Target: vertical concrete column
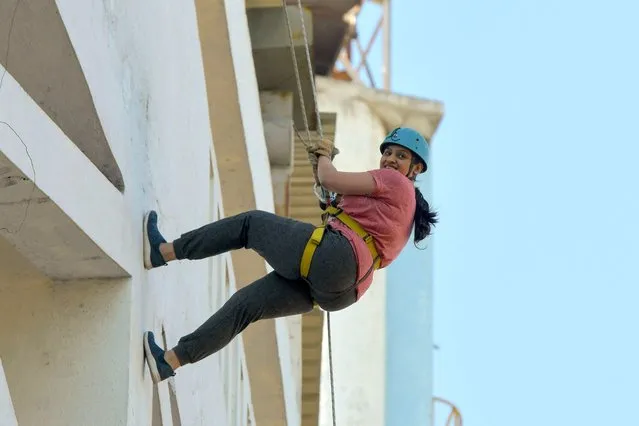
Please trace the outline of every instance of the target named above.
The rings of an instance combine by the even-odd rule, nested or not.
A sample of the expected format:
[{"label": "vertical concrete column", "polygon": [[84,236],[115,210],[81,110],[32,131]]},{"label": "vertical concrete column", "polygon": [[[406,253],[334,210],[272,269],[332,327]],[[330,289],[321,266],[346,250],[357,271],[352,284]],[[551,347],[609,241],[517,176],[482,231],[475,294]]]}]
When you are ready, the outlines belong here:
[{"label": "vertical concrete column", "polygon": [[[265,91],[260,93],[260,104],[272,178],[275,214],[288,217],[290,209],[289,195],[293,165],[294,141],[293,116],[293,93],[285,91]],[[281,363],[285,397],[287,401],[287,406],[291,405],[296,408],[287,411],[288,424],[297,424],[301,418],[302,394],[302,366],[301,362],[302,352],[301,338],[302,326],[301,314],[281,319],[276,321],[276,328],[278,343],[278,349],[281,354]]]},{"label": "vertical concrete column", "polygon": [[[354,305],[341,311],[331,313],[331,317],[336,409],[337,421],[346,423],[352,426],[384,426],[386,363],[386,270],[375,271],[373,284],[360,300]],[[386,130],[366,105],[357,101],[341,102],[324,97],[320,106],[324,110],[337,112],[337,120],[335,141],[341,152],[335,159],[336,168],[345,171],[362,171],[376,168],[379,156],[376,144],[370,142],[380,140]],[[326,320],[322,347],[322,370],[320,408],[320,426],[330,426],[332,421],[330,412],[331,408]]]},{"label": "vertical concrete column", "polygon": [[[256,199],[256,192],[262,197],[270,197],[271,186],[267,179],[260,179],[265,171],[268,178],[268,164],[261,153],[263,148],[258,145],[263,142],[249,137],[264,131],[252,121],[256,115],[254,109],[260,110],[251,90],[244,90],[254,86],[253,68],[246,66],[246,50],[250,48],[250,39],[246,26],[246,10],[243,2],[197,0],[196,8],[205,75],[211,126],[217,160],[222,197],[226,217],[272,203],[272,199]],[[274,320],[264,320],[254,324],[242,333],[251,388],[251,396],[257,423],[264,426],[285,424],[286,409],[283,396],[282,376]],[[250,249],[232,252],[234,274],[239,289],[267,273],[265,261]],[[242,84],[248,85],[240,90]],[[269,188],[266,194],[263,188]]]},{"label": "vertical concrete column", "polygon": [[260,93],[260,104],[266,143],[271,171],[274,195],[275,213],[284,216],[288,216],[290,178],[292,171],[294,139],[293,118],[293,93],[284,91],[265,91]]},{"label": "vertical concrete column", "polygon": [[[51,426],[84,425],[106,426],[127,424],[128,416],[130,353],[131,348],[130,311],[130,282],[126,280],[101,281],[93,280],[54,283],[41,274],[4,241],[0,241],[0,254],[3,260],[0,276],[0,351],[16,417],[25,425],[45,424]],[[140,344],[137,334],[133,343]]]},{"label": "vertical concrete column", "polygon": [[[376,272],[373,284],[361,301],[345,310],[331,313],[332,352],[335,389],[336,413],[338,422],[346,423],[350,426],[384,426],[385,399],[386,335],[386,288],[384,284],[386,272],[381,270]],[[325,320],[324,337],[322,343],[322,374],[320,408],[320,426],[332,426],[329,372],[327,322]]]}]

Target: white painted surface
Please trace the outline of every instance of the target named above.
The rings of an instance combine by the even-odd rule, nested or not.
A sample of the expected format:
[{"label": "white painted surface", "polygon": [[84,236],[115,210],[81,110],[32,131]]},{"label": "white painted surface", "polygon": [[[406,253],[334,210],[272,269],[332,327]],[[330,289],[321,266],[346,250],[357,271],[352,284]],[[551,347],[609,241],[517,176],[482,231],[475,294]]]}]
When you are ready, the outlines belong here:
[{"label": "white painted surface", "polygon": [[[0,125],[0,152],[36,185],[39,191],[33,193],[33,183],[27,183],[22,199],[29,199],[32,193],[36,196],[40,191],[62,210],[68,221],[79,228],[77,233],[68,228],[66,237],[61,237],[49,227],[61,228],[67,226],[62,219],[43,217],[52,206],[32,199],[29,211],[19,204],[3,207],[3,215],[11,214],[9,209],[14,208],[16,219],[27,216],[23,228],[24,234],[16,235],[18,226],[5,236],[12,240],[33,239],[20,243],[21,251],[29,255],[44,272],[56,278],[86,277],[90,272],[93,276],[124,277],[134,269],[135,252],[131,244],[122,244],[133,231],[131,222],[127,220],[124,197],[95,167],[15,81],[8,73],[4,79],[0,101],[0,119],[10,125]],[[88,235],[95,245],[95,249],[83,238],[76,235],[81,232]],[[0,64],[0,74],[6,70]],[[2,197],[10,197],[6,190]],[[84,246],[88,253],[81,253]],[[65,272],[64,268],[74,268]],[[46,255],[50,260],[42,259]]]},{"label": "white painted surface", "polygon": [[[161,228],[168,240],[207,222],[221,206],[219,183],[210,180],[211,131],[194,4],[162,3],[149,12],[148,5],[134,2],[60,0],[56,1],[89,84],[106,135],[127,185],[123,194],[99,183],[100,176],[92,171],[55,126],[22,95],[8,74],[0,96],[0,119],[11,121],[36,155],[37,169],[70,217],[82,224],[82,231],[105,247],[105,251],[123,264],[132,278],[109,282],[96,281],[52,282],[37,272],[4,241],[0,245],[0,348],[16,414],[25,424],[118,426],[151,424],[152,385],[142,352],[142,332],[153,329],[161,343],[163,328],[169,346],[204,322],[235,288],[233,278],[224,279],[228,256],[201,262],[184,262],[148,272],[142,268],[142,216],[150,208],[158,209]],[[182,425],[243,425],[253,416],[241,338],[227,348],[195,365],[181,369],[175,379],[176,398],[167,397],[167,389],[162,388],[162,414],[179,412]],[[250,164],[258,208],[273,211],[273,195],[250,46],[242,2],[226,2],[232,43]],[[10,148],[2,132],[2,149],[13,152],[17,161],[26,164],[21,145]],[[288,336],[288,330],[280,330],[277,334]]]},{"label": "white painted surface", "polygon": [[[229,256],[198,262],[183,262],[149,272],[143,270],[141,229],[143,213],[152,208],[159,211],[161,229],[169,240],[220,215],[219,181],[209,179],[211,139],[208,108],[194,4],[161,4],[150,15],[147,5],[135,2],[58,0],[58,6],[90,88],[105,134],[125,180],[126,190],[122,195],[110,185],[102,185],[97,171],[7,75],[0,96],[0,118],[14,125],[35,155],[36,170],[46,188],[72,220],[112,258],[122,265],[132,278],[108,282],[96,281],[52,282],[30,266],[8,243],[0,244],[0,330],[0,351],[5,357],[6,376],[18,416],[27,424],[139,425],[151,423],[152,385],[143,358],[141,339],[144,330],[154,330],[161,343],[164,329],[168,346],[174,346],[180,337],[198,327],[236,288],[232,273],[225,279]],[[174,380],[175,399],[164,384],[160,389],[163,418],[178,411],[183,425],[243,425],[254,421],[241,339],[236,339],[229,347],[199,363],[182,369]],[[225,1],[249,162],[257,208],[273,212],[273,192],[248,29],[243,2]],[[276,326],[289,425],[298,425],[300,383],[293,347],[301,343],[298,335],[290,333],[287,320],[279,320]],[[7,139],[4,131],[0,147],[25,169],[30,169],[22,147]]]},{"label": "white painted surface", "polygon": [[42,424],[57,426],[76,424],[125,425],[127,420],[128,378],[130,363],[127,349],[130,338],[127,332],[130,315],[129,280],[52,282],[33,269],[25,259],[12,249],[4,240],[0,240],[0,251],[2,258],[0,277],[0,345],[6,377],[17,418],[23,425]]},{"label": "white painted surface", "polygon": [[[384,270],[375,272],[373,284],[356,304],[342,311],[331,313],[334,373],[336,398],[336,413],[338,423],[353,426],[384,426],[385,379],[386,275]],[[326,96],[320,92],[320,111],[337,113],[335,142],[341,152],[335,159],[336,168],[345,171],[361,171],[377,168],[379,160],[378,142],[385,134],[383,126],[372,114],[367,105],[355,99],[333,96]],[[332,425],[330,391],[328,370],[327,331],[325,326],[323,344],[320,407],[320,426]]]},{"label": "white painted surface", "polygon": [[4,373],[4,370],[0,359],[0,425],[7,426],[18,426],[18,425],[8,387]]},{"label": "white painted surface", "polygon": [[294,131],[292,126],[293,122],[293,94],[290,92],[277,92],[269,91],[260,93],[260,101],[265,135],[268,152],[269,160],[271,167],[291,168],[293,161]]}]

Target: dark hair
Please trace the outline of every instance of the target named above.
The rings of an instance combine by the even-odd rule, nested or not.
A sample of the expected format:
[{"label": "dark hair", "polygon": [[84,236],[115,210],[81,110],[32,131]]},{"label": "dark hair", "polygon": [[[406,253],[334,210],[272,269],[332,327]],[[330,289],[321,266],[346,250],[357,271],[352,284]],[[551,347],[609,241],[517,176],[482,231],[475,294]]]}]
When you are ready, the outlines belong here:
[{"label": "dark hair", "polygon": [[438,222],[437,213],[431,210],[429,204],[425,199],[417,186],[415,186],[415,190],[416,208],[414,218],[414,239],[415,245],[430,235],[432,226]]},{"label": "dark hair", "polygon": [[[437,213],[433,211],[431,211],[430,206],[417,186],[415,186],[415,192],[416,208],[414,218],[414,241],[415,245],[426,238],[431,234],[432,226],[438,222]],[[411,161],[413,165],[420,163],[424,171],[428,168],[425,163],[421,161],[413,154]]]}]

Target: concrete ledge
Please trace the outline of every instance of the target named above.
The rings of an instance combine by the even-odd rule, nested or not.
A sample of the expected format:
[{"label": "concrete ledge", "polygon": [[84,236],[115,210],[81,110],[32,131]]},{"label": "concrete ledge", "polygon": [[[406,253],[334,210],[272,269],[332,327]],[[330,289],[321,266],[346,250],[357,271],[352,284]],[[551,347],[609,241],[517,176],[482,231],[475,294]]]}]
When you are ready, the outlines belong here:
[{"label": "concrete ledge", "polygon": [[123,196],[51,120],[8,73],[2,86],[3,95],[12,102],[0,102],[0,147],[0,234],[47,276],[54,279],[103,278],[127,278],[139,257],[127,252],[132,233],[141,231],[127,226],[125,219],[130,216],[125,210]]},{"label": "concrete ledge", "polygon": [[444,106],[442,102],[398,94],[371,88],[349,82],[339,81],[319,76],[316,81],[318,96],[325,96],[345,102],[350,101],[359,101],[366,104],[382,123],[387,131],[399,126],[408,126],[418,130],[430,143],[440,124],[444,114]]},{"label": "concrete ledge", "polygon": [[[0,61],[41,108],[97,167],[120,192],[124,190],[123,176],[111,150],[93,101],[93,97],[80,62],[58,9],[58,2],[51,0],[4,0],[0,5],[0,46],[3,46]],[[10,40],[8,29],[12,25]]]},{"label": "concrete ledge", "polygon": [[258,8],[264,8],[281,7],[282,3],[281,0],[246,0],[246,7],[247,9]]},{"label": "concrete ledge", "polygon": [[[277,7],[261,7],[248,9],[246,13],[248,18],[255,70],[260,91],[288,91],[294,93],[294,124],[299,130],[304,129],[304,121],[290,47],[291,43],[284,11],[281,5]],[[314,130],[317,126],[316,113],[311,78],[309,71],[299,10],[297,6],[288,6],[287,10],[293,35],[293,44],[296,54],[297,66],[299,71],[306,114],[310,129]],[[313,16],[309,9],[303,9],[304,20],[311,57],[311,64],[313,67]]]}]

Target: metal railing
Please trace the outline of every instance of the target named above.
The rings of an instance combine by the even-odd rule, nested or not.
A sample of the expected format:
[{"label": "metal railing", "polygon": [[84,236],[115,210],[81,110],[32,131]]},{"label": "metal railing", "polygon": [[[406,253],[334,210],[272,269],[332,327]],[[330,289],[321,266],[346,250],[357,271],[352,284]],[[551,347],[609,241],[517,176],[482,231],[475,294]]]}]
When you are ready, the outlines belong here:
[{"label": "metal railing", "polygon": [[[458,408],[451,402],[442,398],[437,397],[433,397],[432,404],[432,419],[431,424],[434,426],[462,426],[462,417],[460,412]],[[438,408],[444,409],[444,413],[448,413],[446,417],[445,423],[436,423],[436,419],[439,419],[436,412]]]}]

